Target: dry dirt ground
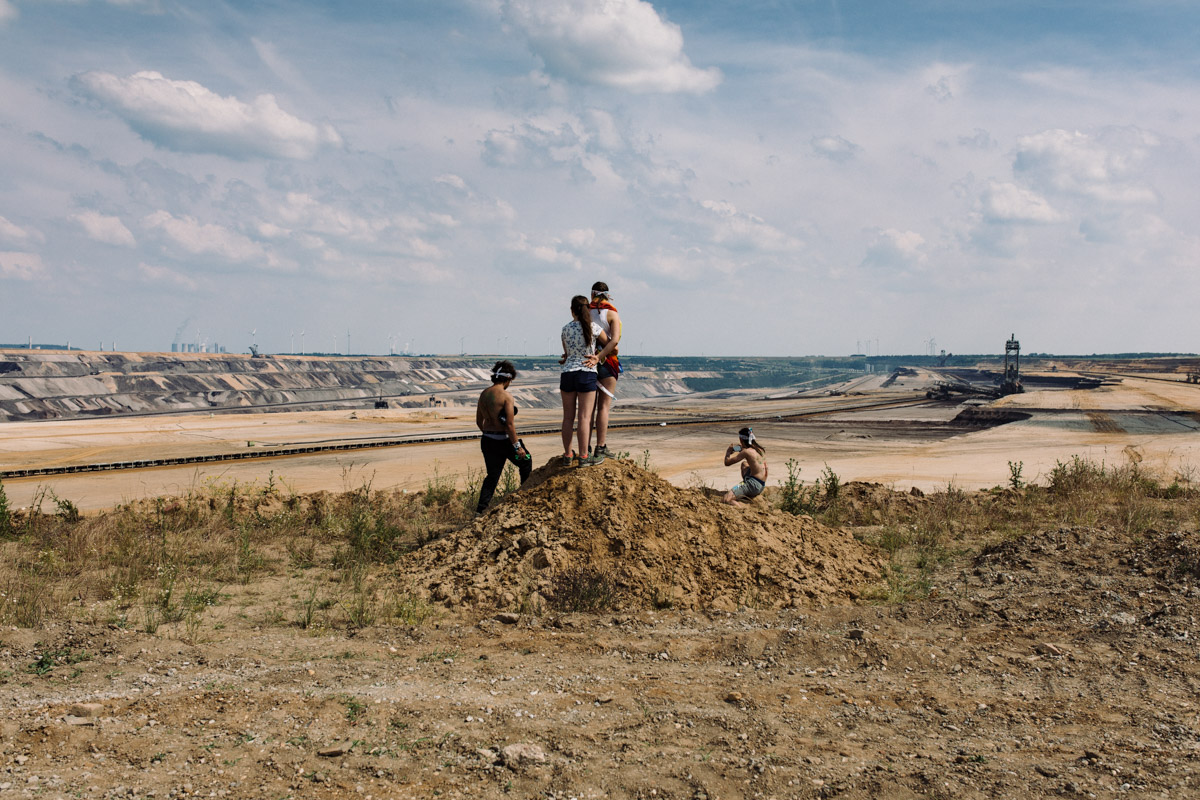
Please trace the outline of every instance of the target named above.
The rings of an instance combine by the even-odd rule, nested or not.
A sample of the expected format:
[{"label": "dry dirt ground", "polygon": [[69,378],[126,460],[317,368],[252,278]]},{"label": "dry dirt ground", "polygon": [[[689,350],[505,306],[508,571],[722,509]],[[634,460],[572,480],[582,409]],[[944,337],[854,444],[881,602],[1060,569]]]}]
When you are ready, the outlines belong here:
[{"label": "dry dirt ground", "polygon": [[[353,613],[354,596],[320,554],[302,566],[273,551],[254,580],[221,585],[202,617],[149,630],[136,611],[82,597],[41,628],[0,631],[0,675],[5,713],[0,724],[0,794],[5,797],[620,798],[1196,797],[1200,792],[1200,672],[1196,620],[1200,607],[1200,542],[1194,520],[1177,531],[1043,525],[993,543],[961,540],[935,571],[924,599],[885,603],[880,587],[885,556],[844,529],[776,511],[762,498],[749,508],[723,508],[709,490],[676,488],[627,461],[582,468],[543,467],[525,490],[508,496],[471,524],[420,548],[369,579],[372,602],[412,596],[428,613],[351,630],[337,621]],[[597,598],[561,577],[588,564],[615,578],[599,612],[554,611],[568,593]],[[932,500],[856,483],[842,488],[849,504],[918,505]]]}]

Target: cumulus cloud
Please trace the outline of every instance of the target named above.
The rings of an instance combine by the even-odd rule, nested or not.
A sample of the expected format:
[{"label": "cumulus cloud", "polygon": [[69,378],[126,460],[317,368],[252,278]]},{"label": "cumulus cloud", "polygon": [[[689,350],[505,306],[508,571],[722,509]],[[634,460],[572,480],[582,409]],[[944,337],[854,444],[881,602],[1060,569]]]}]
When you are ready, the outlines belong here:
[{"label": "cumulus cloud", "polygon": [[1156,202],[1156,195],[1153,190],[1137,181],[1138,169],[1157,142],[1152,135],[1139,131],[1112,132],[1106,141],[1083,132],[1055,129],[1019,138],[1013,167],[1014,173],[1025,182],[1048,193],[1059,193],[1121,205],[1136,205]]},{"label": "cumulus cloud", "polygon": [[158,283],[194,291],[197,287],[196,281],[183,273],[160,266],[148,264],[143,262],[138,267],[140,273],[145,280],[152,283]]},{"label": "cumulus cloud", "polygon": [[134,247],[136,243],[134,236],[118,217],[108,216],[89,210],[75,215],[71,218],[79,223],[93,240],[117,246]]},{"label": "cumulus cloud", "polygon": [[859,146],[840,136],[833,135],[829,136],[814,137],[810,142],[812,149],[819,156],[837,162],[845,162],[854,158],[862,150]]},{"label": "cumulus cloud", "polygon": [[523,233],[516,233],[506,245],[507,257],[502,258],[502,262],[510,272],[522,274],[570,271],[578,271],[582,269],[582,261],[572,247],[565,245],[561,239],[535,240]]},{"label": "cumulus cloud", "polygon": [[801,242],[754,215],[740,211],[732,204],[727,202],[706,200],[699,203],[707,213],[705,221],[710,229],[710,242],[732,250],[779,253],[797,250],[802,246]]},{"label": "cumulus cloud", "polygon": [[32,280],[41,276],[44,272],[44,266],[41,258],[38,254],[25,252],[0,252],[0,279]]},{"label": "cumulus cloud", "polygon": [[491,166],[511,168],[542,169],[561,164],[579,161],[581,148],[580,136],[568,125],[564,124],[549,128],[528,122],[505,129],[488,131],[482,143],[484,161]]},{"label": "cumulus cloud", "polygon": [[639,0],[505,0],[502,7],[505,21],[521,32],[552,75],[577,82],[597,84],[637,92],[706,92],[717,86],[723,78],[716,68],[700,69],[693,65],[683,51],[683,36],[679,26],[664,20],[650,3]]},{"label": "cumulus cloud", "polygon": [[556,169],[566,171],[576,183],[594,183],[603,189],[622,190],[636,177],[625,173],[636,172],[643,161],[636,156],[631,157],[631,148],[618,129],[611,116],[600,112],[588,112],[579,117],[571,116],[564,120],[542,118],[523,121],[507,128],[489,130],[481,144],[481,159],[490,166],[511,169],[539,170]]},{"label": "cumulus cloud", "polygon": [[862,263],[865,267],[902,272],[925,263],[927,259],[924,251],[925,239],[918,232],[893,229],[883,229],[872,232],[867,248],[866,255]]},{"label": "cumulus cloud", "polygon": [[1063,216],[1050,205],[1045,198],[1030,190],[1022,188],[1010,182],[993,182],[989,183],[980,196],[980,204],[984,220],[990,222],[1013,223],[1051,223],[1061,221]]},{"label": "cumulus cloud", "polygon": [[13,223],[4,217],[0,215],[0,241],[18,244],[22,244],[33,241],[41,241],[45,238],[38,232],[33,230],[27,230]]},{"label": "cumulus cloud", "polygon": [[109,73],[94,71],[75,76],[73,83],[77,90],[95,100],[121,118],[139,135],[157,145],[177,151],[218,154],[237,159],[260,157],[291,159],[310,159],[322,146],[338,146],[341,138],[331,126],[313,124],[281,110],[273,94],[261,94],[248,103],[235,98],[218,95],[197,82],[168,79],[158,72],[143,71],[124,78]]},{"label": "cumulus cloud", "polygon": [[177,217],[166,211],[159,211],[145,217],[142,222],[148,229],[160,231],[174,244],[187,253],[194,255],[212,255],[229,262],[238,263],[249,263],[273,267],[281,266],[279,259],[260,244],[236,232],[215,224],[202,223],[190,216]]}]

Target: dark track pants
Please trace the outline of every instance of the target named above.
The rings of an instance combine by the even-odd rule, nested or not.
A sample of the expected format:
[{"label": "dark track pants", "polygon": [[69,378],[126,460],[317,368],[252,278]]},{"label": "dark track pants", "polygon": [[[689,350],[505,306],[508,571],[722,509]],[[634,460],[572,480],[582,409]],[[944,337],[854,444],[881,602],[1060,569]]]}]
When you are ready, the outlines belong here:
[{"label": "dark track pants", "polygon": [[517,466],[522,485],[528,478],[532,469],[532,459],[516,460],[512,445],[507,439],[499,440],[481,436],[481,450],[486,464],[486,476],[481,486],[477,513],[482,513],[489,505],[504,469],[505,463],[510,461]]}]

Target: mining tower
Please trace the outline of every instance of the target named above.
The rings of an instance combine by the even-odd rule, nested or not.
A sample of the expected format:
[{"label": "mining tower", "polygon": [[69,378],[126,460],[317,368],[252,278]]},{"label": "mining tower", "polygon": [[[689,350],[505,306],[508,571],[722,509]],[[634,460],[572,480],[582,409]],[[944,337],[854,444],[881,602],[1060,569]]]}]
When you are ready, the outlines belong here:
[{"label": "mining tower", "polygon": [[1001,396],[1024,392],[1020,381],[1019,370],[1020,344],[1015,338],[1013,333],[1005,344],[1004,374],[1000,387]]}]

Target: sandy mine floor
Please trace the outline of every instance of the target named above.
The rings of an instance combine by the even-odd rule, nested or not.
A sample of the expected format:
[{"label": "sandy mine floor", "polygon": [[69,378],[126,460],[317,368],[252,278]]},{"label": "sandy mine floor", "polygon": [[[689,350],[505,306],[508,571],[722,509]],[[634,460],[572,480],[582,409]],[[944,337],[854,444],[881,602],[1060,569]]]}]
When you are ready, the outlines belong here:
[{"label": "sandy mine floor", "polygon": [[[704,423],[705,418],[747,414],[768,418],[752,425],[767,450],[772,486],[786,476],[786,461],[796,460],[802,480],[814,480],[827,465],[844,480],[878,482],[898,489],[987,488],[1008,483],[1011,463],[1020,465],[1025,481],[1043,480],[1053,466],[1076,455],[1110,464],[1136,462],[1168,481],[1177,474],[1192,478],[1200,465],[1200,421],[1187,415],[1200,411],[1200,386],[1126,377],[1120,385],[1085,391],[1037,391],[998,400],[992,407],[1034,411],[1033,418],[986,429],[957,428],[948,424],[963,408],[953,403],[930,403],[867,411],[828,413],[791,421],[771,421],[772,416],[828,410],[842,404],[880,400],[915,401],[923,399],[928,375],[919,375],[881,389],[882,377],[862,378],[846,386],[847,395],[764,400],[762,390],[716,393],[615,407],[612,422],[696,418],[696,424],[613,429],[609,448],[649,462],[659,474],[677,485],[727,488],[738,481],[737,472],[721,464],[725,446],[735,440],[740,423]],[[5,424],[0,432],[0,469],[119,461],[233,451],[265,446],[358,438],[467,434],[474,432],[474,407],[455,407],[424,411],[372,410],[242,415],[161,417]],[[212,482],[262,485],[275,479],[297,492],[351,489],[369,481],[374,488],[423,489],[433,475],[462,477],[483,465],[476,440],[202,465],[4,481],[11,502],[23,507],[45,487],[86,511],[159,495],[178,495]],[[517,430],[561,426],[561,411],[523,409]],[[538,461],[562,450],[559,434],[525,436]]]}]

